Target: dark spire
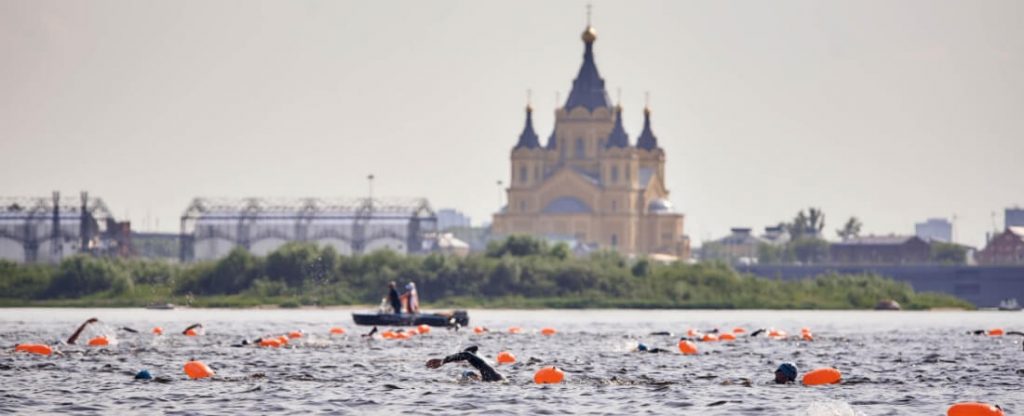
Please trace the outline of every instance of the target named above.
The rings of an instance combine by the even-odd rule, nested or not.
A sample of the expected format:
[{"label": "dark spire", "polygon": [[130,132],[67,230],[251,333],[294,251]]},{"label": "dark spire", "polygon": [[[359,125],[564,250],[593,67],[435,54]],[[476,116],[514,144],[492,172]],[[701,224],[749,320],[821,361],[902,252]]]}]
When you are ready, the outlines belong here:
[{"label": "dark spire", "polygon": [[565,106],[566,110],[571,110],[582,105],[590,111],[600,107],[610,107],[610,101],[604,86],[604,81],[599,74],[594,61],[593,44],[596,39],[596,30],[589,23],[582,35],[585,46],[583,61]]},{"label": "dark spire", "polygon": [[618,147],[625,148],[630,146],[628,135],[624,130],[622,118],[622,106],[616,106],[616,123],[606,143],[606,148]]},{"label": "dark spire", "polygon": [[526,108],[526,119],[524,128],[514,149],[525,148],[539,148],[540,146],[538,136],[535,131],[532,124],[532,107],[528,105]]},{"label": "dark spire", "polygon": [[658,148],[657,138],[653,133],[650,126],[650,116],[651,112],[649,107],[645,107],[644,112],[644,125],[642,133],[638,136],[637,143],[637,147],[647,150],[653,150]]}]

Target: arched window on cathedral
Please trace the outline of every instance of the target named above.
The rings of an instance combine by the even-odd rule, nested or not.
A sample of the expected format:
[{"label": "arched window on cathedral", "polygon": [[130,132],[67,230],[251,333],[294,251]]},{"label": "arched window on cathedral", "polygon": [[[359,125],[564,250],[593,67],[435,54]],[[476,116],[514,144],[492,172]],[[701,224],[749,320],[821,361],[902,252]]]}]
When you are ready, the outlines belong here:
[{"label": "arched window on cathedral", "polygon": [[582,160],[585,156],[585,146],[583,138],[577,138],[575,144],[575,157]]},{"label": "arched window on cathedral", "polygon": [[611,183],[617,183],[619,178],[619,173],[618,166],[612,166],[611,168],[610,179]]},{"label": "arched window on cathedral", "polygon": [[521,165],[520,169],[519,176],[520,183],[523,184],[527,183],[528,179],[528,172],[526,167]]}]

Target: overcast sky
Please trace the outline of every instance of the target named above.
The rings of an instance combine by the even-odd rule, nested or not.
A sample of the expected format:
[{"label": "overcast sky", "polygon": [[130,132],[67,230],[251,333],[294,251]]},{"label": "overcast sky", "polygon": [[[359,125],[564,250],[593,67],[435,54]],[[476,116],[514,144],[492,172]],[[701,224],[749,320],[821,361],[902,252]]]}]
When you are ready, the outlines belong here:
[{"label": "overcast sky", "polygon": [[[564,99],[581,61],[585,1],[445,2],[407,1],[338,2],[166,1],[0,1],[0,195],[36,196],[89,190],[139,229],[176,231],[179,217],[194,196],[362,196],[367,193],[366,174],[376,174],[375,194],[428,197],[435,207],[455,207],[484,223],[498,207],[497,179],[507,180],[510,149],[521,131],[526,89],[533,89],[536,127],[543,139],[551,133],[556,91]],[[957,239],[978,246],[994,223],[1001,228],[1003,207],[1024,203],[1024,2],[1018,1],[594,1],[597,65],[612,94],[621,87],[626,127],[633,142],[641,129],[644,92],[650,90],[654,130],[667,153],[667,184],[695,243],[725,235],[731,225],[760,227],[791,218],[799,209],[814,205],[826,211],[828,236],[851,214],[861,218],[868,233],[912,233],[914,222],[957,214]]]}]

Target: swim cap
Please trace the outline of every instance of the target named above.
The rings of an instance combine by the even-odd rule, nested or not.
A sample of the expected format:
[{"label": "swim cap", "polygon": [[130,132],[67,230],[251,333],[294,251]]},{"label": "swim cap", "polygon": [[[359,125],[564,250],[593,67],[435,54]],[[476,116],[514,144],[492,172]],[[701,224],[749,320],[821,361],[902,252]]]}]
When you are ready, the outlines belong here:
[{"label": "swim cap", "polygon": [[781,364],[776,371],[776,375],[780,374],[780,373],[784,376],[786,381],[795,381],[797,377],[798,372],[797,368],[794,364],[786,362]]},{"label": "swim cap", "polygon": [[648,350],[648,347],[644,344],[643,343],[639,343],[637,349],[639,351],[643,352]]},{"label": "swim cap", "polygon": [[148,380],[152,379],[152,376],[148,370],[142,369],[144,370],[139,371],[134,377],[134,379],[143,380]]}]

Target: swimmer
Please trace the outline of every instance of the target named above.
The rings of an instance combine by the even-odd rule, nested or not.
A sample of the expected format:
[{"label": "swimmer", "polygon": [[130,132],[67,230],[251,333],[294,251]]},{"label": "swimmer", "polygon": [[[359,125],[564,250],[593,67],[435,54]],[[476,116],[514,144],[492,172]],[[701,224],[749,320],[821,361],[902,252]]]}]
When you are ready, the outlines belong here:
[{"label": "swimmer", "polygon": [[377,326],[375,326],[366,334],[362,334],[361,337],[368,338],[372,338],[378,331],[378,330]]},{"label": "swimmer", "polygon": [[656,331],[658,332],[653,332],[648,335],[652,336],[673,336],[673,333],[668,331]]},{"label": "swimmer", "polygon": [[202,329],[203,325],[200,323],[196,323],[191,325],[184,330],[182,332],[183,335],[188,335],[190,331],[191,331],[198,328],[198,329]]},{"label": "swimmer", "polygon": [[133,333],[138,333],[139,331],[129,327],[121,327],[120,329],[126,332]]},{"label": "swimmer", "polygon": [[767,332],[768,331],[764,328],[761,328],[756,330],[750,334],[751,337],[755,337],[763,333]]},{"label": "swimmer", "polygon": [[650,348],[642,343],[638,343],[637,347],[632,351],[636,352],[657,353],[667,353],[671,352],[671,351],[655,347],[656,348]]},{"label": "swimmer", "polygon": [[[477,346],[470,346],[461,352],[447,356],[442,359],[432,359],[426,362],[427,368],[435,369],[440,367],[445,363],[461,361],[466,361],[472,366],[480,372],[480,380],[487,382],[501,381],[505,378],[475,353],[479,350]],[[476,379],[476,377],[470,377],[463,373],[463,378],[471,378]]]},{"label": "swimmer", "polygon": [[781,364],[775,371],[775,375],[774,382],[777,384],[782,384],[795,383],[798,373],[797,367],[794,364],[786,362]]},{"label": "swimmer", "polygon": [[91,324],[99,321],[94,317],[87,320],[79,326],[71,336],[67,339],[66,343],[70,345],[71,344],[75,344],[77,340],[86,327]]}]

